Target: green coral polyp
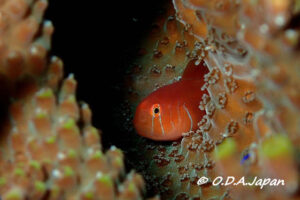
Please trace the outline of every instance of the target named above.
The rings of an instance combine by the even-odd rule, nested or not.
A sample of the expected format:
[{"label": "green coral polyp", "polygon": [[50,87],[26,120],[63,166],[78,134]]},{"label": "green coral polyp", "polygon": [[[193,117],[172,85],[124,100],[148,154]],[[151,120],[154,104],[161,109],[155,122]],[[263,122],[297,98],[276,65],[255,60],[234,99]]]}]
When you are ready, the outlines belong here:
[{"label": "green coral polyp", "polygon": [[67,165],[64,169],[64,174],[67,178],[68,177],[74,176],[74,172],[72,168],[68,166]]},{"label": "green coral polyp", "polygon": [[47,113],[45,112],[40,112],[36,114],[36,118],[41,119],[43,119],[47,117]]},{"label": "green coral polyp", "polygon": [[64,123],[63,128],[70,130],[74,128],[76,125],[75,120],[71,118],[69,119]]},{"label": "green coral polyp", "polygon": [[120,157],[116,157],[118,158],[115,158],[114,162],[116,165],[120,167],[123,166],[123,162],[121,158]]},{"label": "green coral polyp", "polygon": [[20,169],[21,168],[16,168],[14,172],[15,175],[20,176],[25,176],[25,174],[24,170]]},{"label": "green coral polyp", "polygon": [[41,169],[41,166],[39,162],[37,161],[31,161],[30,164],[30,166],[34,167],[33,168],[38,170]]},{"label": "green coral polyp", "polygon": [[219,160],[225,159],[229,157],[235,153],[237,149],[237,147],[236,143],[233,138],[226,138],[219,146],[218,145],[214,151],[214,154],[216,159]]},{"label": "green coral polyp", "polygon": [[47,89],[38,94],[39,97],[42,98],[49,98],[54,96],[54,95],[51,89]]},{"label": "green coral polyp", "polygon": [[93,135],[98,136],[98,130],[94,127],[93,126],[91,130],[93,131],[91,131]]},{"label": "green coral polyp", "polygon": [[73,95],[71,96],[69,96],[67,100],[69,101],[67,102],[75,103],[76,101],[75,96]]},{"label": "green coral polyp", "polygon": [[75,150],[74,149],[70,149],[68,153],[68,157],[71,158],[76,158],[77,156],[77,154]]},{"label": "green coral polyp", "polygon": [[112,187],[113,185],[113,183],[111,177],[108,175],[101,175],[98,179],[99,182],[104,184],[108,187]]},{"label": "green coral polyp", "polygon": [[104,157],[103,153],[100,151],[98,151],[94,153],[93,158],[94,159],[100,159]]},{"label": "green coral polyp", "polygon": [[133,193],[136,193],[137,189],[134,183],[131,182],[128,187],[128,190]]},{"label": "green coral polyp", "polygon": [[87,192],[86,194],[85,192],[85,196],[84,194],[85,198],[89,199],[93,199],[94,198],[94,194],[91,192]]},{"label": "green coral polyp", "polygon": [[287,136],[286,136],[282,134],[275,134],[277,135],[273,135],[269,138],[262,142],[260,149],[260,152],[261,156],[269,158],[274,158],[286,155],[291,155],[293,150],[292,149],[292,144]]},{"label": "green coral polyp", "polygon": [[35,182],[35,189],[40,192],[42,192],[46,191],[46,187],[45,183],[41,182],[42,181],[39,181]]},{"label": "green coral polyp", "polygon": [[56,141],[56,136],[52,136],[52,137],[47,138],[46,142],[49,144],[54,144]]}]

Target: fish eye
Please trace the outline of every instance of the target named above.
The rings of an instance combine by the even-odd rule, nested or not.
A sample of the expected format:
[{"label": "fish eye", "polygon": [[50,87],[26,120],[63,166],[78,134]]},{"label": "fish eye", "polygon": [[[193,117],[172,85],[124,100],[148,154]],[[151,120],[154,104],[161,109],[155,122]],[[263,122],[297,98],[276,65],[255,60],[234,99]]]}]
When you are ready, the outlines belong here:
[{"label": "fish eye", "polygon": [[159,116],[160,114],[160,105],[159,104],[155,104],[153,105],[151,111],[152,109],[152,115],[155,116]]}]

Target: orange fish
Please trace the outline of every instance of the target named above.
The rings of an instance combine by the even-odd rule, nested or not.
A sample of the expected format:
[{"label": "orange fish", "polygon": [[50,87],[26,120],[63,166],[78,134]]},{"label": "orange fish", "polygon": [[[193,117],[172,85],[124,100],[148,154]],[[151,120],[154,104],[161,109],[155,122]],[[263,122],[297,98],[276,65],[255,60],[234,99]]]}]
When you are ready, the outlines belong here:
[{"label": "orange fish", "polygon": [[201,89],[204,84],[204,75],[210,72],[202,60],[197,66],[194,59],[188,63],[180,81],[174,83],[160,88],[149,95],[138,105],[133,121],[134,126],[138,134],[149,139],[163,141],[179,139],[182,135],[184,133],[197,129],[197,124],[206,113],[199,109],[199,104],[204,94],[209,94],[206,90],[202,91]]}]

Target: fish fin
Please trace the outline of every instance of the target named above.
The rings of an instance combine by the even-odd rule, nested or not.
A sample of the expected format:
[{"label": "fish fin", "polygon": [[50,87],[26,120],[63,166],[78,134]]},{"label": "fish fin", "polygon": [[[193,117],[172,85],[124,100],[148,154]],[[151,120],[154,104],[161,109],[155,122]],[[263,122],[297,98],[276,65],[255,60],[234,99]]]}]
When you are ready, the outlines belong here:
[{"label": "fish fin", "polygon": [[[204,80],[204,75],[208,73],[209,71],[205,63],[204,64],[204,60],[201,60],[199,64],[199,60],[193,59],[187,65],[184,71],[182,76],[182,80]],[[199,65],[196,65],[197,64]]]}]

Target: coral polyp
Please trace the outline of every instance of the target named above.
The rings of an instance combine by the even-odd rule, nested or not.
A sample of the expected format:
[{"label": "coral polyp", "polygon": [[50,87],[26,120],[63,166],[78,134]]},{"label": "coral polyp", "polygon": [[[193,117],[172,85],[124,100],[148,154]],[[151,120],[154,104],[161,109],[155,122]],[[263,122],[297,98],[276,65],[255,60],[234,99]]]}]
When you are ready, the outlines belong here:
[{"label": "coral polyp", "polygon": [[[1,74],[4,74],[11,82],[19,80],[22,77],[27,75],[32,76],[38,76],[45,70],[46,64],[45,62],[48,50],[50,50],[50,41],[53,31],[53,27],[51,21],[43,21],[43,14],[48,5],[47,1],[39,0],[41,1],[10,0],[12,1],[1,1],[1,6],[0,10],[1,14],[0,22],[1,26],[1,42],[0,46],[1,56]],[[42,33],[37,36],[38,31]],[[26,14],[30,11],[30,15]]]},{"label": "coral polyp", "polygon": [[[62,61],[54,56],[48,67],[48,71],[42,81],[30,82],[29,86],[22,91],[23,95],[12,101],[9,107],[9,120],[5,122],[1,137],[1,155],[0,159],[1,167],[0,171],[1,177],[1,194],[4,199],[103,199],[138,199],[142,198],[143,178],[134,172],[126,175],[123,162],[124,157],[122,151],[113,146],[104,154],[101,143],[101,132],[91,124],[91,111],[88,105],[83,102],[80,106],[76,100],[75,93],[77,84],[72,74],[60,84],[63,70]],[[120,182],[120,177],[124,177],[124,182]]]},{"label": "coral polyp", "polygon": [[0,57],[1,101],[1,109],[6,110],[1,115],[0,166],[0,197],[5,200],[42,199],[79,199],[86,200],[143,199],[144,193],[144,181],[142,176],[134,171],[126,173],[124,163],[124,156],[122,151],[114,146],[105,152],[102,146],[102,132],[92,125],[92,113],[87,103],[77,103],[76,93],[77,83],[72,73],[64,79],[63,61],[55,56],[47,56],[50,50],[53,27],[50,21],[43,21],[43,15],[48,3],[44,0],[5,0],[0,2]]},{"label": "coral polyp", "polygon": [[[260,199],[299,199],[299,122],[300,118],[299,57],[299,0],[293,0],[178,0],[166,1],[146,36],[140,43],[136,58],[129,67],[130,58],[125,62],[126,70],[120,70],[114,62],[122,45],[112,51],[113,59],[106,58],[109,67],[114,66],[113,74],[106,74],[103,67],[96,78],[112,77],[108,83],[114,84],[116,72],[124,72],[125,82],[117,91],[126,91],[124,104],[110,106],[122,108],[110,111],[111,116],[101,113],[107,121],[116,115],[118,126],[123,128],[119,133],[114,128],[102,132],[92,120],[92,110],[87,103],[78,102],[76,74],[64,75],[63,61],[58,57],[49,55],[51,50],[51,39],[54,29],[52,22],[42,19],[48,4],[47,0],[0,0],[0,198],[7,200],[39,199],[44,200],[78,199],[85,200],[138,200],[157,195],[154,199]],[[185,71],[190,63],[196,66],[205,66],[206,72],[201,71],[201,85],[187,85],[182,91],[174,90],[184,101],[193,101],[193,109],[184,103],[180,110],[186,114],[183,129],[174,124],[170,126],[177,131],[176,136],[163,142],[142,138],[133,130],[132,120],[137,107],[145,96],[159,93],[164,86],[180,84],[186,78]],[[148,110],[153,118],[160,115],[167,105],[153,101]],[[252,184],[245,185],[241,184],[215,185],[215,181],[221,178],[229,177]],[[155,128],[165,134],[163,124],[167,123],[164,117]],[[202,113],[191,124],[192,113]],[[139,124],[138,129],[141,134],[147,128]],[[119,34],[123,28],[117,26],[118,37],[127,38]],[[133,17],[133,23],[139,23],[139,18]],[[175,102],[173,98],[169,98],[169,105]],[[262,187],[264,180],[271,184]],[[106,32],[113,35],[113,31],[107,28]],[[87,88],[88,93],[98,93]],[[102,108],[109,105],[99,103]],[[105,93],[101,98],[109,98]],[[120,19],[113,23],[119,25]],[[113,99],[107,101],[120,102]]]},{"label": "coral polyp", "polygon": [[[163,86],[179,80],[187,62],[193,59],[204,62],[210,71],[205,76],[205,83],[202,89],[208,91],[209,95],[199,98],[199,109],[205,111],[206,115],[198,123],[198,130],[182,134],[183,138],[170,144],[166,143],[159,144],[144,140],[138,141],[139,148],[145,150],[138,156],[147,158],[139,170],[146,170],[145,175],[146,181],[155,187],[155,191],[160,193],[163,199],[231,199],[298,199],[299,175],[297,154],[299,150],[298,134],[299,130],[299,112],[297,100],[300,94],[298,89],[299,75],[297,68],[299,67],[297,45],[299,45],[297,23],[297,1],[230,1],[173,0],[168,12],[158,20],[156,35],[150,35],[144,46],[146,53],[135,62],[140,69],[132,75],[132,83],[129,98],[134,106],[142,98]],[[216,176],[229,176],[240,177],[244,176],[248,180],[253,180],[253,177],[284,179],[285,185],[275,189],[271,187],[260,189],[236,186],[214,186],[212,182]],[[202,186],[197,185],[197,180],[203,176],[207,177],[210,181]],[[164,66],[173,66],[174,70],[169,76],[169,70],[165,70]],[[158,57],[152,55],[152,49],[162,54]],[[162,73],[153,73],[154,67]],[[175,11],[171,11],[174,5]]]}]

